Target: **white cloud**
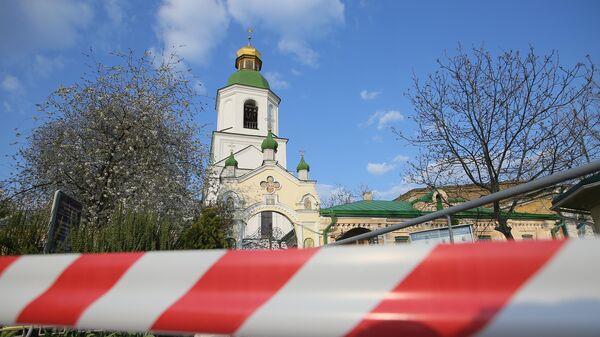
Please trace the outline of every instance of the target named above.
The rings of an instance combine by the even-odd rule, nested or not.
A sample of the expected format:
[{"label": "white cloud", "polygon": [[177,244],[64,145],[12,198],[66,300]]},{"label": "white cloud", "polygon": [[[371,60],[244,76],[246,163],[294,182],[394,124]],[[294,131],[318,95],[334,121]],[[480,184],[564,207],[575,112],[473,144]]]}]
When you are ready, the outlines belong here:
[{"label": "white cloud", "polygon": [[324,35],[334,26],[344,22],[344,5],[338,0],[306,0],[302,1],[292,0],[281,0],[277,1],[267,0],[227,0],[227,6],[232,17],[238,22],[246,26],[261,27],[276,33],[279,37],[278,47],[280,51],[294,55],[299,62],[312,66],[317,66],[319,54],[309,46],[309,41]]},{"label": "white cloud", "polygon": [[395,162],[405,162],[409,160],[409,157],[404,155],[398,154],[400,155],[395,156],[393,160]]},{"label": "white cloud", "polygon": [[323,184],[317,183],[316,186],[317,194],[318,192],[321,201],[327,200],[336,189],[337,187],[333,185],[327,184]]},{"label": "white cloud", "polygon": [[23,88],[21,83],[20,80],[16,77],[9,74],[6,74],[0,83],[0,87],[4,90],[10,93],[16,93],[20,92]]},{"label": "white cloud", "polygon": [[105,0],[101,2],[107,15],[111,21],[113,25],[121,25],[123,21],[125,15],[125,11],[123,7],[125,3],[124,1],[116,0]]},{"label": "white cloud", "polygon": [[377,111],[371,115],[365,124],[370,125],[376,124],[378,129],[380,130],[393,123],[404,119],[404,117],[399,111],[393,110],[387,111]]},{"label": "white cloud", "polygon": [[279,40],[277,45],[280,52],[293,54],[301,63],[313,66],[317,65],[318,53],[310,47],[309,42],[314,39],[324,35],[334,26],[344,22],[344,5],[338,0],[307,0],[303,1],[291,0],[229,0],[225,2],[218,0],[165,0],[158,10],[157,18],[158,24],[156,29],[158,38],[166,49],[182,46],[178,51],[181,56],[195,63],[204,63],[211,51],[223,38],[231,19],[244,26],[252,26],[258,31],[262,30],[275,33]]},{"label": "white cloud", "polygon": [[230,21],[225,6],[221,1],[213,0],[165,0],[159,9],[157,16],[158,21],[157,36],[167,51],[175,48],[178,54],[190,62],[200,64],[205,63],[210,52],[225,35]]},{"label": "white cloud", "polygon": [[383,137],[381,135],[377,134],[373,136],[372,136],[371,140],[374,142],[380,143],[383,142]]},{"label": "white cloud", "polygon": [[292,74],[296,76],[298,76],[303,75],[301,74],[303,73],[298,70],[294,68],[292,68],[291,71]]},{"label": "white cloud", "polygon": [[39,75],[46,77],[50,75],[53,71],[61,69],[64,67],[64,63],[63,58],[59,56],[55,57],[47,57],[39,54],[34,56],[33,70]]},{"label": "white cloud", "polygon": [[21,55],[30,51],[48,49],[56,50],[74,45],[81,30],[87,27],[93,18],[93,12],[89,3],[64,0],[49,1],[45,0],[31,0],[27,1],[0,1],[0,54],[7,55]]},{"label": "white cloud", "polygon": [[266,72],[264,75],[267,80],[272,88],[277,89],[285,89],[289,87],[289,83],[283,79],[281,74],[277,72]]},{"label": "white cloud", "polygon": [[392,164],[389,164],[385,162],[381,163],[368,163],[366,168],[369,173],[376,175],[382,175],[394,169],[396,166]]},{"label": "white cloud", "polygon": [[418,187],[417,185],[409,183],[403,181],[399,183],[391,185],[390,187],[384,190],[375,190],[374,193],[378,199],[385,199],[390,200],[394,199],[412,189]]},{"label": "white cloud", "polygon": [[361,99],[366,100],[370,100],[374,99],[379,96],[380,92],[378,91],[374,91],[362,90],[360,93],[360,95]]}]

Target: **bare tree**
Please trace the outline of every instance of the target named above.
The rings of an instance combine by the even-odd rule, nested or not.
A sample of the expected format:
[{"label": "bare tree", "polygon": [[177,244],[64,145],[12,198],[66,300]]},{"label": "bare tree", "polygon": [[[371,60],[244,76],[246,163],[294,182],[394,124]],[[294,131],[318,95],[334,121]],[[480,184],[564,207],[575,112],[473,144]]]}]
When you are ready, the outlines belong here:
[{"label": "bare tree", "polygon": [[[433,187],[447,185],[474,184],[488,193],[498,192],[505,183],[522,183],[562,170],[597,157],[600,149],[598,138],[599,117],[598,104],[598,89],[594,83],[595,68],[590,60],[567,67],[561,67],[557,52],[539,56],[532,47],[525,55],[515,51],[507,51],[494,58],[484,47],[466,51],[460,47],[456,56],[445,55],[438,62],[439,69],[421,81],[415,75],[413,89],[408,94],[414,107],[417,131],[410,135],[394,130],[403,139],[420,148],[420,153],[410,165],[409,173],[413,181]],[[518,202],[518,197],[507,204],[493,203],[495,229],[512,240],[511,228],[506,222]]]},{"label": "bare tree", "polygon": [[80,82],[68,87],[59,87],[39,108],[46,116],[42,124],[33,130],[27,141],[15,157],[16,171],[10,179],[12,199],[25,198],[34,202],[45,202],[55,189],[62,189],[82,201],[85,206],[87,217],[99,224],[118,206],[132,211],[149,210],[159,213],[186,213],[194,209],[201,192],[204,169],[204,146],[199,142],[200,131],[193,119],[193,114],[199,110],[193,85],[187,72],[179,70],[181,60],[175,55],[155,59],[149,52],[138,58],[131,52],[126,54],[114,53],[117,65],[109,66],[94,61]]},{"label": "bare tree", "polygon": [[361,200],[365,192],[374,192],[369,186],[365,184],[361,184],[355,189],[351,189],[345,186],[338,184],[332,190],[328,197],[322,201],[321,208],[327,208],[339,205],[347,204]]}]

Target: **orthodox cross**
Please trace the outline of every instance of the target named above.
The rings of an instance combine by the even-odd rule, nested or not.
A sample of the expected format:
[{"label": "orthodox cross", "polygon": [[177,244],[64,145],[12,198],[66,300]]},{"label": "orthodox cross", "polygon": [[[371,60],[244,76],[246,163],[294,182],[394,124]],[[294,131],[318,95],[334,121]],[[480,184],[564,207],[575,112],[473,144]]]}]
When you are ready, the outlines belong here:
[{"label": "orthodox cross", "polygon": [[305,150],[304,149],[300,149],[299,152],[301,155],[301,157],[303,157],[305,153]]},{"label": "orthodox cross", "polygon": [[234,144],[229,144],[230,152],[231,153],[233,153],[235,146]]},{"label": "orthodox cross", "polygon": [[251,46],[251,40],[253,36],[253,32],[254,32],[252,27],[248,27],[247,31],[248,35],[247,40],[248,38],[248,45]]}]

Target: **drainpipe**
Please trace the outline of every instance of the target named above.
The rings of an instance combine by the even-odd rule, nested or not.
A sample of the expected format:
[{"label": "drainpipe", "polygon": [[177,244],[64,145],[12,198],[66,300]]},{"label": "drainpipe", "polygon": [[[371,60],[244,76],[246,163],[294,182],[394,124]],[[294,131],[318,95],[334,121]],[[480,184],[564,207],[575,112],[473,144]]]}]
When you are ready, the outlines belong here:
[{"label": "drainpipe", "polygon": [[323,231],[323,241],[324,245],[327,245],[328,243],[328,235],[331,228],[337,221],[337,217],[333,214],[332,214],[330,223]]}]

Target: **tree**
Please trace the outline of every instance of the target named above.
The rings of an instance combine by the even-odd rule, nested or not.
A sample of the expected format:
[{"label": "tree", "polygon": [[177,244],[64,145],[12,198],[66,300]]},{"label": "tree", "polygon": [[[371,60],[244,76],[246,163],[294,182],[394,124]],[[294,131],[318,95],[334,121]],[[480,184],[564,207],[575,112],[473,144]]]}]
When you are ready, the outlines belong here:
[{"label": "tree", "polygon": [[189,227],[182,233],[179,244],[180,248],[185,249],[208,249],[229,248],[228,235],[232,228],[233,220],[231,211],[228,211],[228,208],[217,205],[203,207],[199,218]]},{"label": "tree", "polygon": [[17,168],[10,180],[13,192],[11,197],[31,200],[35,203],[46,202],[54,190],[62,189],[84,203],[86,217],[99,225],[118,207],[134,211],[148,210],[160,214],[188,214],[194,211],[201,193],[204,170],[204,147],[199,140],[199,128],[193,121],[194,113],[198,111],[194,87],[185,71],[178,70],[181,60],[173,54],[158,63],[149,52],[138,58],[132,51],[126,54],[114,53],[117,65],[109,66],[95,62],[79,83],[58,89],[38,108],[47,116],[43,124],[33,130],[26,143],[15,157]]},{"label": "tree", "polygon": [[[408,94],[415,111],[416,133],[409,135],[394,130],[400,138],[422,149],[410,166],[409,175],[413,181],[435,188],[444,185],[474,184],[489,193],[498,192],[504,183],[524,183],[596,158],[600,149],[599,136],[598,88],[594,83],[595,67],[588,58],[585,63],[578,63],[570,67],[561,67],[557,52],[539,56],[532,47],[525,55],[515,51],[507,51],[494,58],[484,47],[466,51],[459,47],[456,57],[445,55],[438,63],[439,69],[421,81],[415,75],[413,89]],[[495,229],[512,239],[511,229],[506,222],[520,199],[516,198],[507,203],[493,202]]]}]

